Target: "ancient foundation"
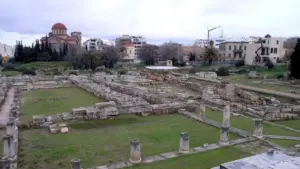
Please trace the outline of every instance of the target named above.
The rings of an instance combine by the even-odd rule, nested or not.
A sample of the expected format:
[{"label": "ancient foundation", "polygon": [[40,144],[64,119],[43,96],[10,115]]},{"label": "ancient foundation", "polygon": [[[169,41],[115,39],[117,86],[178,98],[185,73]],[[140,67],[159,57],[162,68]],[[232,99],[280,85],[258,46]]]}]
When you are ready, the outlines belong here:
[{"label": "ancient foundation", "polygon": [[180,135],[180,143],[179,152],[182,153],[189,153],[189,138],[188,133],[184,132],[183,131]]},{"label": "ancient foundation", "polygon": [[253,119],[255,124],[255,127],[253,135],[254,136],[258,138],[263,138],[263,120],[261,119]]},{"label": "ancient foundation", "polygon": [[141,152],[139,140],[132,140],[130,143],[131,148],[130,151],[130,157],[129,161],[134,164],[140,163],[141,161]]},{"label": "ancient foundation", "polygon": [[219,144],[222,145],[228,145],[229,143],[228,133],[229,131],[229,127],[222,126],[220,132],[220,139]]}]

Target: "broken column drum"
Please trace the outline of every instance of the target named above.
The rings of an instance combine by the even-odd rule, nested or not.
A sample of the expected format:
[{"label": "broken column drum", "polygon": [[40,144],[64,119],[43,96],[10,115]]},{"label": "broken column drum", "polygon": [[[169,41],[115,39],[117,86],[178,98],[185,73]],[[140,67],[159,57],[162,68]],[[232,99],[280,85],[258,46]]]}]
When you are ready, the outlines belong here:
[{"label": "broken column drum", "polygon": [[129,161],[134,164],[140,163],[141,161],[141,153],[140,144],[139,140],[131,140],[130,144],[131,148],[130,153],[130,157]]},{"label": "broken column drum", "polygon": [[231,126],[230,125],[230,105],[231,104],[227,103],[223,110],[223,119],[222,126],[227,127]]},{"label": "broken column drum", "polygon": [[220,132],[220,139],[219,144],[222,145],[228,145],[229,143],[228,133],[229,131],[229,127],[226,127],[222,126]]},{"label": "broken column drum", "polygon": [[189,137],[187,132],[182,132],[180,135],[180,145],[179,152],[182,153],[188,153],[189,151]]},{"label": "broken column drum", "polygon": [[205,110],[206,112],[205,105],[204,104],[200,104],[200,116],[201,118],[205,118]]},{"label": "broken column drum", "polygon": [[82,169],[81,164],[81,160],[77,158],[75,158],[71,160],[72,169]]},{"label": "broken column drum", "polygon": [[254,136],[258,138],[263,138],[263,120],[261,119],[254,119],[255,127],[253,135]]}]

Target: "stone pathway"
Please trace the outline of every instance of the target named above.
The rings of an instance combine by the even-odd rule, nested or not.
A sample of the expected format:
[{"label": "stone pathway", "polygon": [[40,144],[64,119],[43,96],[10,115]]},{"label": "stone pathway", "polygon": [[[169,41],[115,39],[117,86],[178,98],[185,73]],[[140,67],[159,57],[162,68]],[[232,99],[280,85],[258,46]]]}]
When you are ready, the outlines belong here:
[{"label": "stone pathway", "polygon": [[[173,158],[178,157],[184,155],[192,154],[197,153],[204,152],[209,150],[213,150],[224,147],[228,146],[232,146],[249,142],[256,140],[252,138],[241,138],[243,139],[239,139],[231,141],[229,145],[224,145],[222,146],[218,144],[212,144],[204,145],[199,147],[191,148],[189,152],[183,154],[176,151],[174,152],[170,152],[159,154],[159,155],[142,158],[141,164],[146,164],[156,162]],[[101,166],[96,167],[96,169],[117,169],[131,166],[134,164],[132,164],[128,161],[126,162],[120,162],[112,164],[109,164]]]},{"label": "stone pathway", "polygon": [[15,88],[10,88],[7,93],[6,99],[5,100],[1,108],[0,117],[0,126],[6,126],[7,123],[9,119],[9,111],[11,107],[11,105],[13,102],[15,90]]}]

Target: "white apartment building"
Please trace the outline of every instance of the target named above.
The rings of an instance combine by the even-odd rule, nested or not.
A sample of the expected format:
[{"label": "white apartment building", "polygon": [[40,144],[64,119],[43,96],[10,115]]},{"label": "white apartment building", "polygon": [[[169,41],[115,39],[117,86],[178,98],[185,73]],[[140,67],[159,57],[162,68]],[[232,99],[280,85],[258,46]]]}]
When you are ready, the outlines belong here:
[{"label": "white apartment building", "polygon": [[227,61],[238,60],[240,60],[246,58],[247,55],[246,55],[249,42],[248,41],[240,40],[229,40],[231,41],[227,41],[220,43],[219,48],[219,59]]},{"label": "white apartment building", "polygon": [[[246,51],[246,55],[245,62],[247,65],[260,64],[264,64],[265,61],[269,60],[273,63],[275,64],[285,56],[286,50],[284,47],[284,44],[285,38],[277,37],[272,37],[269,35],[267,35],[263,38],[261,38],[263,43],[262,44],[260,43],[253,42],[248,44],[248,50]],[[259,56],[260,57],[256,57],[256,50]]]},{"label": "white apartment building", "polygon": [[83,43],[84,46],[87,51],[93,50],[97,51],[101,51],[103,50],[105,45],[103,41],[104,40],[102,40],[99,38],[92,38],[88,40]]},{"label": "white apartment building", "polygon": [[[205,48],[203,47],[209,46],[209,42],[208,39],[198,39],[194,42],[194,46],[200,47]],[[214,42],[213,47],[215,48],[219,48],[220,43],[225,42],[225,40],[221,38],[217,38],[219,39],[210,39]]]},{"label": "white apartment building", "polygon": [[139,54],[139,50],[143,47],[142,46],[146,44],[146,39],[144,37],[140,36],[131,36],[131,42],[133,45],[135,49],[135,54],[136,56]]},{"label": "white apartment building", "polygon": [[0,54],[2,57],[6,57],[10,58],[8,57],[13,57],[14,55],[15,48],[12,46],[7,45],[2,43],[0,43]]}]

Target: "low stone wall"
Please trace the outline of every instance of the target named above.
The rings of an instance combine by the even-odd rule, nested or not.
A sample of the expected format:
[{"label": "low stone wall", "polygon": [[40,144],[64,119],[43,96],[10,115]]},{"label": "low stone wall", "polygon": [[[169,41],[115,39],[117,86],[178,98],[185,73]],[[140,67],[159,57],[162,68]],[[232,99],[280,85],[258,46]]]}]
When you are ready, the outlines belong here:
[{"label": "low stone wall", "polygon": [[137,104],[147,104],[149,103],[142,98],[140,97],[135,97],[128,95],[120,93],[116,91],[110,90],[112,89],[104,85],[100,85],[96,83],[95,83],[91,80],[89,80],[87,76],[70,76],[69,79],[70,81],[79,87],[84,89],[92,93],[96,96],[103,99],[110,101],[114,101],[118,104],[124,105]]},{"label": "low stone wall", "polygon": [[19,122],[18,118],[20,113],[20,90],[16,88],[14,95],[14,99],[10,109],[9,119],[10,119],[6,126],[6,133],[3,137],[3,156],[1,160],[0,161],[0,169],[17,169],[17,158],[18,154],[19,138],[18,124]]}]

